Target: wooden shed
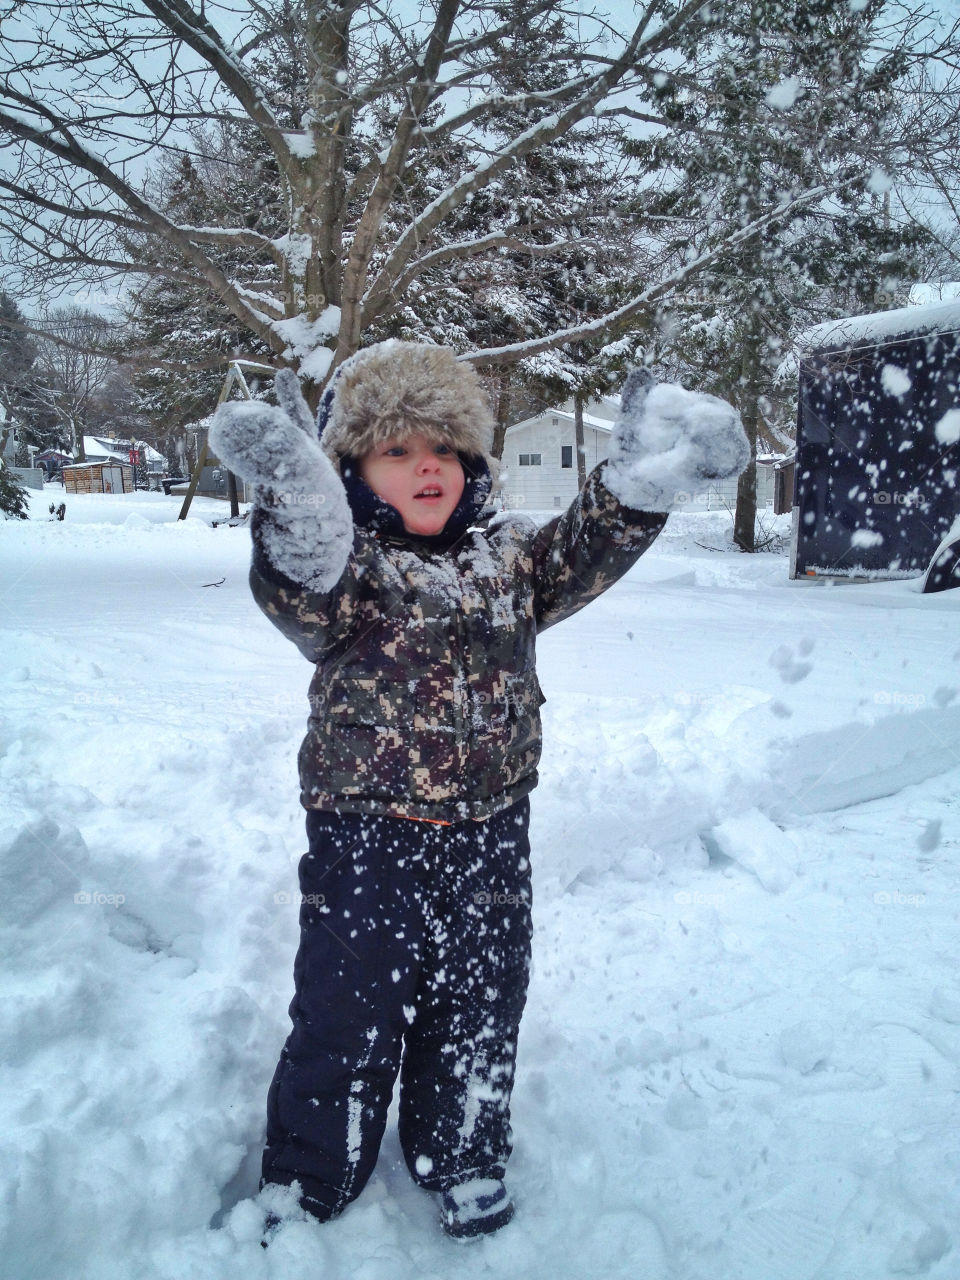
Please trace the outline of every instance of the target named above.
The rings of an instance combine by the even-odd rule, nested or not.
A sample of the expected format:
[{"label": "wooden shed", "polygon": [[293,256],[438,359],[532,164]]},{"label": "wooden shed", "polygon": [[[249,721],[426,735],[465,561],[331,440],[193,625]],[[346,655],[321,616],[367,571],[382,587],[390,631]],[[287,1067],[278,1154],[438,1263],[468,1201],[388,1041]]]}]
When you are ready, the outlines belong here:
[{"label": "wooden shed", "polygon": [[102,461],[62,467],[65,493],[78,494],[101,494],[134,492],[133,468],[130,464],[117,461]]}]

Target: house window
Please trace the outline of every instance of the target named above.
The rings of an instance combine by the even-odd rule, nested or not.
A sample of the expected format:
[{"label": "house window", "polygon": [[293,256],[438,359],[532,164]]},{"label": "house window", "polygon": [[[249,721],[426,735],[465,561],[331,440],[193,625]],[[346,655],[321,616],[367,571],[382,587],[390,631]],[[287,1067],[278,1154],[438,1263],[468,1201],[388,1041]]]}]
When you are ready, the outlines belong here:
[{"label": "house window", "polygon": [[541,466],[541,453],[522,453],[518,455],[519,466]]},{"label": "house window", "polygon": [[561,446],[561,468],[565,469],[573,467],[573,446],[567,445]]}]

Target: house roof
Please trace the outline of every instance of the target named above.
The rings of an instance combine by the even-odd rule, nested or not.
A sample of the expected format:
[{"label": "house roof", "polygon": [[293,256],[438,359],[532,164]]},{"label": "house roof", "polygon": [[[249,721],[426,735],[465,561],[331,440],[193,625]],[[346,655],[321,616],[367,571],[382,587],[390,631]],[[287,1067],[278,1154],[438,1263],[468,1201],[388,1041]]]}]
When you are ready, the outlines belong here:
[{"label": "house roof", "polygon": [[802,352],[807,353],[819,350],[832,350],[877,345],[906,335],[955,332],[960,331],[960,300],[905,307],[856,317],[842,318],[826,322],[811,328],[799,335],[798,342]]},{"label": "house roof", "polygon": [[[603,404],[615,417],[605,418],[585,410],[583,414],[584,425],[601,432],[609,434],[613,429],[616,413],[619,408],[619,397],[604,397],[602,401],[590,401],[591,406]],[[572,424],[575,416],[572,407],[568,408],[564,406],[559,408],[546,408],[539,413],[512,425],[505,432],[506,436],[519,429],[552,417],[558,418],[564,422]]]},{"label": "house roof", "polygon": [[[88,458],[92,455],[96,458],[129,462],[129,452],[134,446],[131,442],[84,435],[84,451]],[[150,462],[163,461],[163,455],[142,441],[140,447],[146,456],[146,460]]]}]

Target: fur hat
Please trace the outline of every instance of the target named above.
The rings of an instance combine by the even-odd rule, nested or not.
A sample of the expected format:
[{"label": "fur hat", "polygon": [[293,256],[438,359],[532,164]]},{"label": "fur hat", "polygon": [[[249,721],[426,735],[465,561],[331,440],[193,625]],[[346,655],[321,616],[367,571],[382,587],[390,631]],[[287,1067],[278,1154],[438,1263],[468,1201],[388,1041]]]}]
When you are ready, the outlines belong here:
[{"label": "fur hat", "polygon": [[452,348],[389,339],[357,352],[340,367],[320,407],[321,446],[337,467],[344,456],[359,458],[391,437],[422,433],[430,443],[448,443],[458,454],[483,458],[495,484],[499,468],[492,454],[494,420],[476,370],[457,359]]}]

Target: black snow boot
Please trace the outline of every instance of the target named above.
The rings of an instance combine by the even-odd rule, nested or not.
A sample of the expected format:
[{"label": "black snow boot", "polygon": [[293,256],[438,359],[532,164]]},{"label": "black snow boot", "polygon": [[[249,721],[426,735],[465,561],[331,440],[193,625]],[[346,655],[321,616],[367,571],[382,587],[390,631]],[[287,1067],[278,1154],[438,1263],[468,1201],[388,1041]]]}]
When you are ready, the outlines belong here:
[{"label": "black snow boot", "polygon": [[262,1249],[267,1249],[281,1223],[281,1218],[271,1211],[267,1213],[263,1231],[263,1236],[260,1241]]},{"label": "black snow boot", "polygon": [[454,1239],[464,1241],[495,1232],[509,1223],[514,1214],[514,1206],[502,1181],[498,1179],[483,1179],[477,1178],[452,1187],[441,1195],[442,1223],[445,1232]]}]

